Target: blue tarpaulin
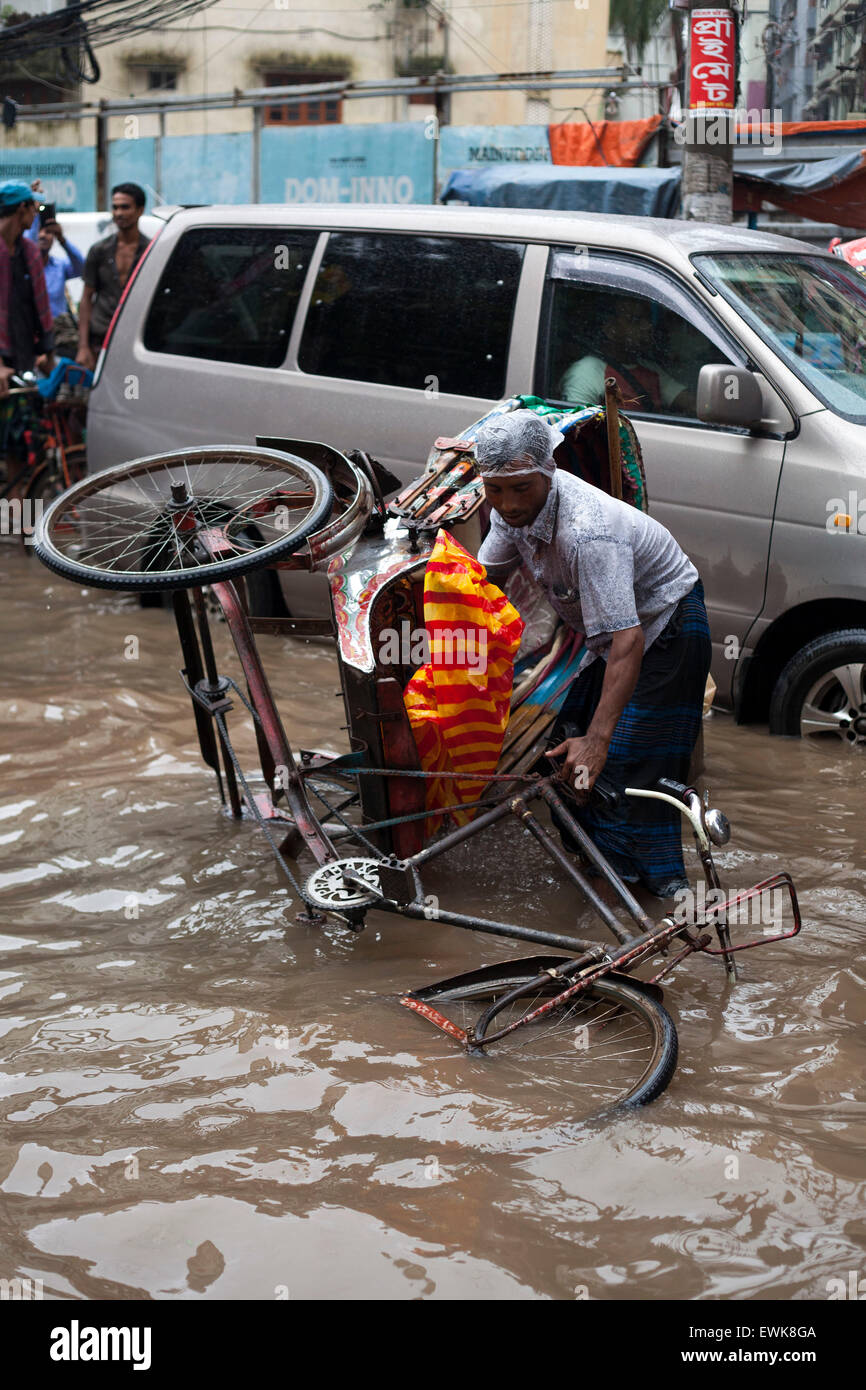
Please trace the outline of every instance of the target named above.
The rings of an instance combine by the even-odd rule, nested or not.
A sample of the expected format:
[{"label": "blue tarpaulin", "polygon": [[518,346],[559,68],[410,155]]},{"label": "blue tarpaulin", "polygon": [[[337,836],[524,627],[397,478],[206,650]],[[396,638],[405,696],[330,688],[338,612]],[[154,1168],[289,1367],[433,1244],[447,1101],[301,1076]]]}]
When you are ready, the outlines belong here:
[{"label": "blue tarpaulin", "polygon": [[804,162],[782,161],[769,163],[762,161],[761,166],[749,167],[738,166],[735,171],[735,177],[752,179],[775,185],[789,194],[818,192],[841,182],[859,169],[863,161],[861,152],[857,150],[833,157]]},{"label": "blue tarpaulin", "polygon": [[674,169],[539,165],[516,163],[476,169],[461,169],[451,173],[442,195],[442,202],[459,201],[478,206],[520,207],[625,214],[640,216],[673,217],[679,204],[680,170]]}]

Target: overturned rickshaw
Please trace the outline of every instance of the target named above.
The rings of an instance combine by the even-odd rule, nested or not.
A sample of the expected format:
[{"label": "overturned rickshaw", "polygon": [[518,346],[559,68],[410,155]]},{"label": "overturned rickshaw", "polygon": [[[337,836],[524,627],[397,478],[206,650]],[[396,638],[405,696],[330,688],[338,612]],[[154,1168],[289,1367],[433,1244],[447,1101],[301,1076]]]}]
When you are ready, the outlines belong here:
[{"label": "overturned rickshaw", "polygon": [[[208,447],[139,459],[86,478],[59,497],[40,520],[35,552],[54,572],[82,584],[143,592],[170,591],[202,757],[215,773],[222,802],[233,817],[255,819],[302,908],[297,920],[311,928],[330,919],[359,932],[371,910],[528,943],[539,953],[497,963],[402,993],[398,1001],[451,1046],[500,1075],[506,1090],[515,1068],[549,1088],[559,1118],[572,1120],[650,1102],[664,1090],[676,1069],[677,1036],[659,983],[696,951],[719,958],[733,983],[738,951],[794,936],[801,927],[795,887],[786,871],[726,899],[712,854],[731,834],[726,819],[693,787],[663,779],[653,787],[616,787],[601,777],[592,794],[613,812],[624,797],[663,798],[688,822],[708,891],[694,894],[695,909],[652,919],[576,819],[572,795],[544,754],[547,737],[581,657],[581,640],[547,614],[525,576],[502,602],[526,624],[511,675],[495,765],[466,768],[438,732],[433,751],[425,740],[435,722],[436,681],[411,648],[385,651],[385,635],[430,629],[424,582],[430,560],[446,546],[457,586],[485,581],[469,542],[484,518],[484,491],[470,447],[477,421],[458,438],[437,440],[421,476],[386,502],[397,481],[367,454],[291,438],[260,439],[251,447]],[[595,913],[603,940],[429,906],[422,875],[426,864],[512,817]],[[291,748],[256,643],[256,633],[333,637],[351,752],[336,756]],[[534,397],[510,397],[493,414],[526,407],[545,415],[564,433],[556,465],[645,510],[646,485],[635,431],[610,392],[606,406],[566,412]],[[269,569],[326,574],[332,613],[327,621],[250,615],[245,577]],[[790,915],[779,932],[737,942],[730,931],[765,894],[782,892]],[[265,790],[254,790],[232,746],[228,715],[243,710],[253,722]],[[217,670],[209,624],[215,607],[225,619],[239,657],[246,688]],[[553,813],[579,851],[566,853],[548,821]],[[597,878],[608,885],[615,909],[593,885]],[[454,663],[465,674],[472,654],[464,649]]]}]

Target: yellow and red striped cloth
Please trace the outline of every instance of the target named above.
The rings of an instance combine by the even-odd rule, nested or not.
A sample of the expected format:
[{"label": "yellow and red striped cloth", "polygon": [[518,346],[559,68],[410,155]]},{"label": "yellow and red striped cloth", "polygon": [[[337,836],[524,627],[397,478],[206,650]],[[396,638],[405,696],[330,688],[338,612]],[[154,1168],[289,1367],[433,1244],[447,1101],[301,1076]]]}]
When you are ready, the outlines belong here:
[{"label": "yellow and red striped cloth", "polygon": [[[417,671],[405,689],[404,701],[424,771],[474,774],[466,779],[430,779],[427,783],[426,808],[456,807],[479,798],[488,777],[496,770],[509,717],[515,656],[524,626],[516,610],[499,588],[487,581],[484,566],[441,528],[424,576],[424,614],[430,660]],[[451,814],[458,825],[466,824],[475,812],[456,809]],[[442,816],[424,822],[428,835],[441,826]]]}]

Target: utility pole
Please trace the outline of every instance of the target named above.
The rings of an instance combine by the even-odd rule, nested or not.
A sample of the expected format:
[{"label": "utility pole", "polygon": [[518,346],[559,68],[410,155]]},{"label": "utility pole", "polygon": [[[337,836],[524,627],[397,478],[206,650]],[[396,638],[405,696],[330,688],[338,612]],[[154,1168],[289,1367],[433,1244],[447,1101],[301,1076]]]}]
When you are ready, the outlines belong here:
[{"label": "utility pole", "polygon": [[736,74],[737,25],[732,0],[690,0],[688,58],[685,77],[683,170],[682,174],[681,215],[682,219],[721,223],[732,222],[734,113]]}]

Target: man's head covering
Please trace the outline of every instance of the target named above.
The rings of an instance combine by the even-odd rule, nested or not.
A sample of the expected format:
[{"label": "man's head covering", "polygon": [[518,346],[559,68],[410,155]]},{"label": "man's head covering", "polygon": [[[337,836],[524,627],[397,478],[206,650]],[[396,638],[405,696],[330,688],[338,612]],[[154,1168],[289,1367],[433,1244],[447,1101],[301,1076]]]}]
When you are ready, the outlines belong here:
[{"label": "man's head covering", "polygon": [[0,182],[0,208],[13,208],[30,201],[35,201],[35,195],[27,183],[12,181]]},{"label": "man's head covering", "polygon": [[489,479],[508,478],[538,472],[552,478],[557,468],[552,454],[563,439],[561,432],[530,410],[521,409],[488,419],[478,429],[475,442],[475,455],[481,476]]}]

